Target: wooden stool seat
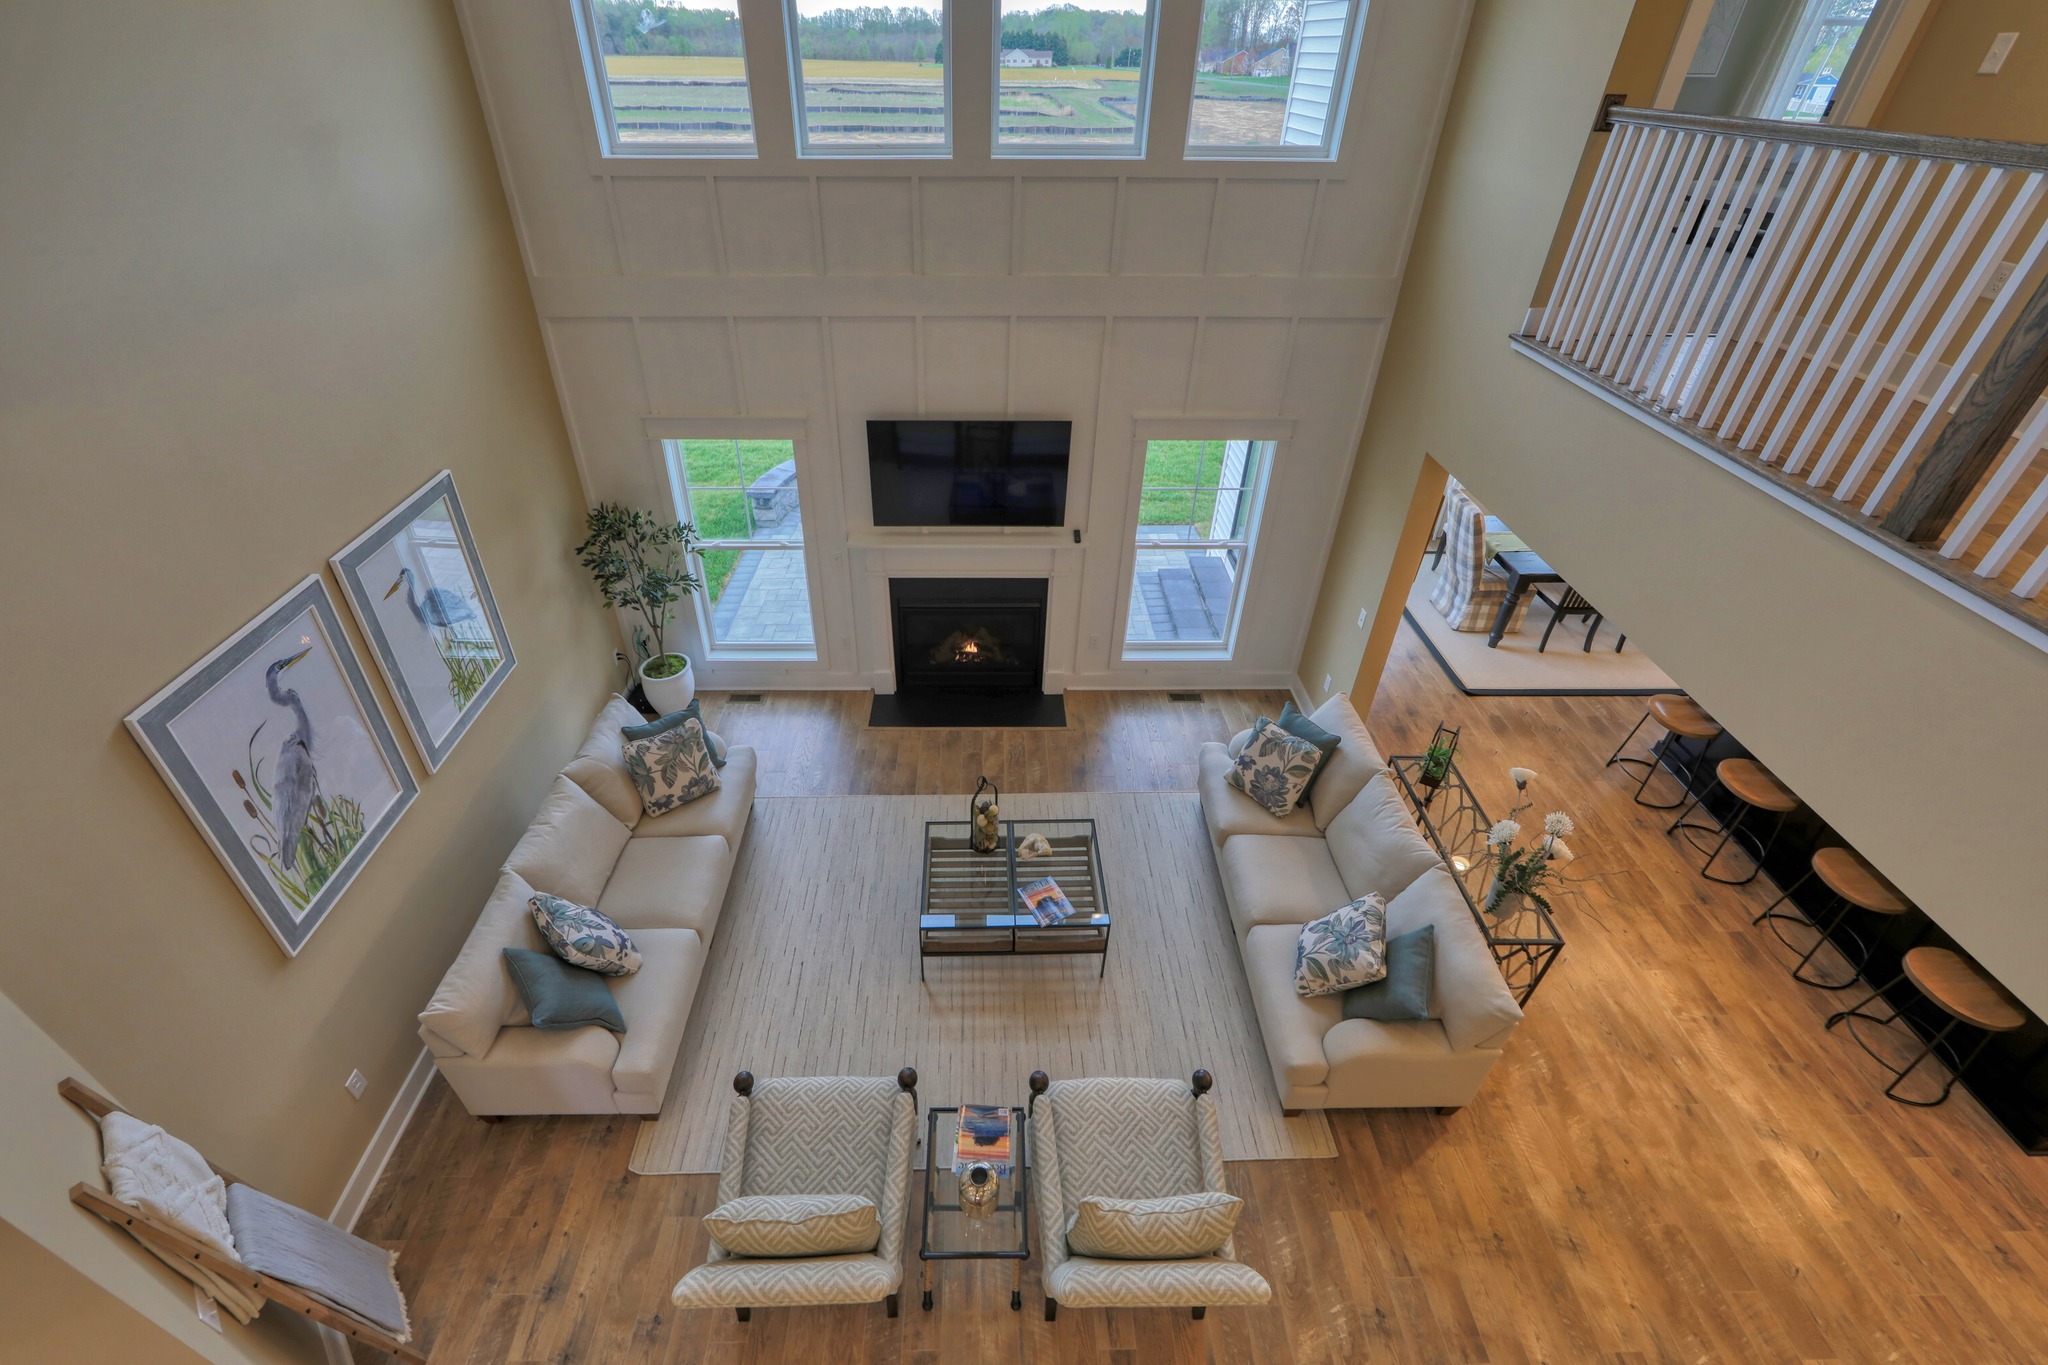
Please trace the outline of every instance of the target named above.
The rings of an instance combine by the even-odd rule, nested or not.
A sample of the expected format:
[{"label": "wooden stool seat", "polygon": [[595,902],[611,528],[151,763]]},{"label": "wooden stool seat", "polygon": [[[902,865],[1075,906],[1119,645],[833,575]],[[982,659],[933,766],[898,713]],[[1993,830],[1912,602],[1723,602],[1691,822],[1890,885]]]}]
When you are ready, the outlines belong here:
[{"label": "wooden stool seat", "polygon": [[1812,870],[1832,892],[1855,907],[1880,915],[1897,915],[1905,913],[1912,908],[1910,901],[1859,855],[1849,848],[1834,846],[1815,851],[1811,859]]},{"label": "wooden stool seat", "polygon": [[1767,769],[1749,758],[1732,758],[1721,761],[1716,770],[1722,785],[1739,800],[1752,807],[1776,813],[1788,813],[1800,808],[1800,799]]},{"label": "wooden stool seat", "polygon": [[1925,946],[1908,950],[1902,962],[1904,974],[1929,1002],[1953,1017],[1990,1034],[2014,1031],[2028,1022],[2025,1009],[2009,991],[1987,973],[1975,960],[1949,949]]},{"label": "wooden stool seat", "polygon": [[1675,694],[1659,694],[1650,699],[1648,706],[1650,716],[1667,730],[1690,739],[1710,739],[1720,736],[1723,728],[1702,708],[1688,697]]}]

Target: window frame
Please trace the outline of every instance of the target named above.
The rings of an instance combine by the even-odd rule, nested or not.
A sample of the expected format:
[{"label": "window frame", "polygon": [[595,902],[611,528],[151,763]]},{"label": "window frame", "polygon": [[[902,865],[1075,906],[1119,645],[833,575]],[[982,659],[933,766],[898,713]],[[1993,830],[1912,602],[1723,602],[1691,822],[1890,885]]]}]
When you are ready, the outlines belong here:
[{"label": "window frame", "polygon": [[782,0],[784,43],[789,72],[789,96],[797,160],[926,159],[953,159],[955,147],[955,101],[954,72],[957,64],[953,30],[953,0],[937,0],[941,10],[941,42],[948,58],[942,65],[943,139],[937,143],[855,143],[815,145],[811,144],[803,85],[797,0]]},{"label": "window frame", "polygon": [[[1135,439],[1129,516],[1125,537],[1127,564],[1122,580],[1123,629],[1118,638],[1117,664],[1126,666],[1180,661],[1233,662],[1262,534],[1262,527],[1274,469],[1292,435],[1291,421],[1240,422],[1191,420],[1141,423]],[[1241,497],[1249,500],[1242,537],[1195,540],[1149,540],[1140,536],[1146,455],[1152,442],[1176,440],[1229,442],[1242,440],[1268,448],[1252,483],[1243,485]],[[1140,554],[1147,550],[1240,550],[1229,617],[1219,640],[1133,641],[1130,636],[1132,605]]]},{"label": "window frame", "polygon": [[[1183,134],[1182,159],[1189,161],[1290,161],[1335,162],[1340,154],[1340,144],[1357,75],[1363,34],[1370,14],[1372,0],[1349,0],[1344,31],[1340,38],[1329,113],[1322,143],[1318,146],[1203,144],[1193,141],[1197,85],[1203,72],[1191,72],[1186,127]],[[1200,15],[1198,15],[1196,65],[1200,63]],[[1283,135],[1285,131],[1285,109],[1283,105]],[[1205,11],[1207,0],[1201,0],[1201,9]]]},{"label": "window frame", "polygon": [[[620,139],[590,0],[570,0],[571,18],[584,70],[586,94],[590,101],[602,159],[699,159],[758,160],[760,156],[760,124],[756,113],[752,75],[746,57],[743,33],[741,58],[751,134],[747,143],[687,142],[624,144]],[[735,0],[735,22],[741,21]]]},{"label": "window frame", "polygon": [[1001,0],[994,0],[994,27],[991,38],[990,156],[1001,160],[1144,160],[1149,139],[1154,69],[1158,45],[1159,14],[1166,0],[1147,0],[1137,94],[1138,119],[1134,142],[1127,146],[1073,146],[1044,142],[1003,142],[1000,128],[1002,84],[1002,23]]},{"label": "window frame", "polygon": [[[808,663],[822,663],[822,633],[819,620],[820,585],[806,539],[716,539],[703,539],[690,557],[690,569],[704,587],[690,594],[702,656],[709,661],[767,660]],[[713,624],[714,609],[703,561],[704,551],[724,549],[798,553],[803,568],[812,639],[807,643],[722,641]],[[690,441],[787,441],[796,467],[800,508],[805,480],[805,432],[785,424],[663,422],[649,425],[669,484],[672,510],[679,520],[696,524],[691,492],[679,444]]]}]

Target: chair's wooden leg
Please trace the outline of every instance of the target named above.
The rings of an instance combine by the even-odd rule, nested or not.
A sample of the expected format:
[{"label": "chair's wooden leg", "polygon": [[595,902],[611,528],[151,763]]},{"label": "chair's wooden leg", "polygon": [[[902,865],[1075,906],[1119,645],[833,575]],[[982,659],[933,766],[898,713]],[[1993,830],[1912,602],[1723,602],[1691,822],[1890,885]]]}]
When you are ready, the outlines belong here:
[{"label": "chair's wooden leg", "polygon": [[885,1297],[885,1307],[886,1317],[895,1318],[899,1316],[899,1299],[897,1294],[892,1293]]},{"label": "chair's wooden leg", "polygon": [[1048,1322],[1056,1321],[1058,1306],[1056,1300],[1047,1295],[1044,1300],[1044,1320]]},{"label": "chair's wooden leg", "polygon": [[1437,1115],[1446,1117],[1454,1115],[1459,1112],[1462,1106],[1439,1106],[1434,1110]]},{"label": "chair's wooden leg", "polygon": [[1283,1118],[1298,1118],[1302,1116],[1305,1111],[1298,1109],[1289,1109],[1283,1108],[1282,1113]]},{"label": "chair's wooden leg", "polygon": [[1206,1310],[1206,1306],[1196,1306],[1192,1308],[1191,1317],[1195,1320],[1201,1320],[1205,1318]]},{"label": "chair's wooden leg", "polygon": [[750,1307],[738,1307],[735,1310],[737,1320],[742,1323],[746,1323],[750,1321],[751,1313]]}]

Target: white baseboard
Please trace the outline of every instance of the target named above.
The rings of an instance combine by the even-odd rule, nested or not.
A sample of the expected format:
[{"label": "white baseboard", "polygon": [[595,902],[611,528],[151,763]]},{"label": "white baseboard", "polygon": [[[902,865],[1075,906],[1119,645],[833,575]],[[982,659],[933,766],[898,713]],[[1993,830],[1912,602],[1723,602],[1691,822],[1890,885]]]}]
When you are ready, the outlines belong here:
[{"label": "white baseboard", "polygon": [[[377,1127],[328,1219],[345,1230],[352,1231],[435,1073],[431,1051],[423,1048]],[[354,1365],[346,1337],[329,1327],[317,1328],[328,1365]]]},{"label": "white baseboard", "polygon": [[424,1048],[403,1081],[340,1196],[328,1220],[346,1230],[352,1231],[435,1072],[431,1052]]}]

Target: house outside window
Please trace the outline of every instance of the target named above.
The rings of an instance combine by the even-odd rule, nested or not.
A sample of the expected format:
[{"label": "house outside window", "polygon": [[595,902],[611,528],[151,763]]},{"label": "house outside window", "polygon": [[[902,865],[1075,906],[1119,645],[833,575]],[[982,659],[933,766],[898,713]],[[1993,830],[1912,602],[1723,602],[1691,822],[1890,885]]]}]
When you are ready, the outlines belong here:
[{"label": "house outside window", "polygon": [[1351,79],[1357,27],[1362,23],[1366,0],[1301,0],[1262,6],[1239,0],[1205,0],[1187,142],[1189,157],[1326,159],[1335,155],[1337,135]]}]

